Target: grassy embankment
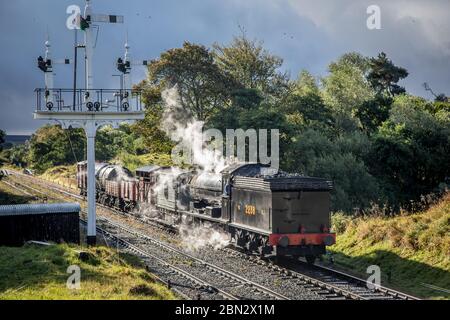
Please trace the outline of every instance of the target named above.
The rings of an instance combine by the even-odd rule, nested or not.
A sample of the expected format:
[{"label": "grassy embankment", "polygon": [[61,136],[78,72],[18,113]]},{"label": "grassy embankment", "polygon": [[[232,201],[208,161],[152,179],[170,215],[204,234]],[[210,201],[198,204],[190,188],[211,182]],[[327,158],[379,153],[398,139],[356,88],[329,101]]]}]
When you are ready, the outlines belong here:
[{"label": "grassy embankment", "polygon": [[40,176],[42,178],[72,189],[77,189],[76,170],[76,165],[68,165],[66,166],[59,166],[49,169]]},{"label": "grassy embankment", "polygon": [[[123,299],[175,299],[174,294],[164,286],[156,282],[153,276],[145,270],[141,262],[138,258],[103,247],[85,248],[65,244],[48,246],[26,245],[20,248],[0,247],[0,299],[44,299],[48,300],[55,299],[61,300],[100,299],[110,299],[114,300]],[[68,289],[66,283],[71,274],[67,274],[67,268],[72,265],[79,265],[81,273],[80,289]],[[79,253],[81,249],[88,252],[88,258],[86,262],[79,259]]]},{"label": "grassy embankment", "polygon": [[16,189],[11,187],[5,183],[0,180],[0,205],[12,205],[17,204],[32,203],[37,202],[37,198],[26,195]]},{"label": "grassy embankment", "polygon": [[338,214],[333,215],[333,225],[338,234],[337,244],[330,248],[334,253],[334,259],[338,266],[351,270],[358,274],[369,276],[365,273],[368,266],[377,264],[381,269],[382,285],[400,289],[422,298],[439,299],[450,299],[450,294],[434,289],[429,289],[428,284],[450,290],[450,192],[440,202],[429,209],[418,214],[404,215],[391,218],[377,217],[354,218]]}]

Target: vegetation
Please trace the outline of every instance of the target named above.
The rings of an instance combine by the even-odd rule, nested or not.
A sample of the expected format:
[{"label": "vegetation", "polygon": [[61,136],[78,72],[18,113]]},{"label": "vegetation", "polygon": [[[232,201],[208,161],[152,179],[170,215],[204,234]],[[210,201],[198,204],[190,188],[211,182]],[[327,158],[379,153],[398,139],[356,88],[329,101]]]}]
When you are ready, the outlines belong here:
[{"label": "vegetation", "polygon": [[77,188],[76,171],[76,164],[72,165],[62,166],[57,166],[49,169],[44,172],[40,177],[67,187],[75,189]]},{"label": "vegetation", "polygon": [[[103,247],[83,248],[66,244],[47,246],[26,245],[20,248],[14,248],[0,247],[0,299],[43,299],[47,300],[56,299],[60,300],[105,299],[117,300],[126,299],[151,299],[166,300],[175,298],[172,292],[165,287],[155,281],[154,277],[146,271],[142,263],[138,258]],[[69,276],[67,270],[70,265],[79,265],[81,273],[80,289],[68,289],[66,284]],[[88,253],[89,260],[83,262],[79,257],[80,250]]]},{"label": "vegetation", "polygon": [[26,195],[19,191],[13,188],[1,181],[0,182],[0,205],[9,205],[22,204],[29,203],[33,202],[37,200],[37,198],[27,195]]},{"label": "vegetation", "polygon": [[[317,78],[304,69],[295,80],[281,70],[283,60],[267,51],[261,42],[248,39],[243,33],[228,44],[214,44],[212,48],[188,42],[181,47],[164,52],[148,65],[148,78],[136,86],[144,91],[143,100],[147,107],[145,119],[131,126],[125,125],[117,130],[106,128],[99,130],[96,147],[97,160],[123,163],[131,169],[154,162],[165,165],[170,164],[169,155],[174,145],[162,128],[163,104],[162,93],[166,88],[177,87],[184,112],[178,113],[179,118],[193,117],[204,122],[205,128],[216,128],[220,130],[259,128],[280,130],[280,162],[282,170],[331,179],[334,183],[332,211],[368,213],[373,206],[385,208],[385,214],[396,214],[402,209],[417,211],[421,197],[431,194],[441,195],[448,187],[450,172],[449,162],[450,158],[450,103],[446,97],[436,95],[436,101],[429,101],[406,92],[399,82],[408,76],[408,70],[394,64],[384,52],[375,57],[367,57],[355,52],[345,54],[329,64],[327,75]],[[29,166],[41,173],[56,166],[72,164],[85,158],[85,135],[80,129],[64,130],[57,126],[44,126],[33,135],[29,144],[19,146],[3,151],[3,157],[18,166]]]},{"label": "vegetation", "polygon": [[339,213],[333,214],[333,226],[338,233],[337,244],[331,247],[337,265],[354,271],[362,275],[366,274],[366,268],[371,265],[377,265],[381,268],[382,276],[382,284],[401,289],[424,298],[443,299],[450,299],[450,295],[445,292],[429,288],[427,285],[431,285],[446,289],[450,288],[450,193],[447,193],[440,202],[423,212],[389,218],[382,216],[352,217]]},{"label": "vegetation", "polygon": [[139,167],[144,166],[151,164],[161,166],[171,166],[172,162],[170,156],[166,154],[147,154],[138,156],[125,153],[121,153],[115,158],[114,162],[118,163],[128,168],[133,171]]}]

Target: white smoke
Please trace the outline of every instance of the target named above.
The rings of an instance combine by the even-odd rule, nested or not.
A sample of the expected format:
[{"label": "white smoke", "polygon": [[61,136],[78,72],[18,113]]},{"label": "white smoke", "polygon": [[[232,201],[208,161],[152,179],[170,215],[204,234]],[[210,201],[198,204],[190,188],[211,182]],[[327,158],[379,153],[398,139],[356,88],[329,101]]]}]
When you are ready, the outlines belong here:
[{"label": "white smoke", "polygon": [[[226,162],[221,151],[223,147],[223,141],[217,141],[207,144],[211,139],[207,139],[203,130],[205,122],[196,120],[189,111],[182,106],[178,93],[177,86],[163,91],[162,96],[165,108],[163,114],[161,127],[166,133],[177,145],[172,153],[172,159],[174,163],[179,164],[183,162],[188,164],[195,165],[197,170],[197,174],[204,172],[213,172],[217,174],[225,168]],[[179,233],[184,247],[189,251],[199,250],[205,247],[211,247],[215,249],[219,249],[225,247],[229,242],[229,236],[224,232],[216,229],[209,225],[195,227],[182,223],[179,226]],[[155,187],[155,193],[164,192],[165,187],[174,188],[176,178],[184,171],[176,166],[159,175],[159,179]],[[180,160],[180,152],[182,155]]]},{"label": "white smoke", "polygon": [[134,211],[134,213],[138,216],[144,221],[159,218],[160,216],[159,212],[156,210],[155,206],[149,203],[146,203],[140,202],[138,206]]},{"label": "white smoke", "polygon": [[224,248],[229,244],[229,236],[223,231],[219,230],[208,224],[204,224],[203,226],[193,226],[182,224],[179,228],[179,232],[181,237],[183,246],[187,251],[194,252],[208,247],[217,250]]},{"label": "white smoke", "polygon": [[175,180],[179,175],[183,173],[183,170],[177,167],[172,166],[164,171],[163,173],[162,170],[158,176],[158,180],[154,187],[154,192],[157,194],[164,191],[165,188],[174,188],[175,186]]},{"label": "white smoke", "polygon": [[177,145],[172,153],[172,160],[176,163],[180,163],[180,153],[182,153],[183,161],[192,164],[199,166],[203,171],[218,173],[227,166],[222,151],[223,146],[222,141],[215,141],[208,143],[207,135],[203,132],[204,122],[196,120],[182,105],[178,93],[177,86],[163,91],[162,96],[165,106],[165,110],[162,119],[162,128]]},{"label": "white smoke", "polygon": [[134,179],[133,175],[123,167],[119,165],[115,165],[115,171],[117,175],[116,179],[118,180],[116,181],[133,181]]}]

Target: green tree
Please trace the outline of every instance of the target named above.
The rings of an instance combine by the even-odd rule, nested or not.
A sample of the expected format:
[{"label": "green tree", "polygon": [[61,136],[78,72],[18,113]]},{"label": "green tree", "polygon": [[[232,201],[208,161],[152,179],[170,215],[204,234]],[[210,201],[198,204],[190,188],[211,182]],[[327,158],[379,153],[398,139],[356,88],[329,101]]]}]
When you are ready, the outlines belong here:
[{"label": "green tree", "polygon": [[332,111],[325,104],[321,95],[320,90],[313,76],[307,71],[303,70],[300,74],[298,79],[291,87],[291,91],[282,106],[287,114],[288,122],[295,126],[299,129],[307,127],[313,127],[322,128],[325,126],[330,126],[334,121]]},{"label": "green tree", "polygon": [[74,163],[84,159],[85,136],[82,129],[64,130],[59,126],[46,125],[35,132],[32,136],[30,141],[29,156],[29,160],[35,170],[44,171],[54,166]]},{"label": "green tree", "polygon": [[286,91],[288,83],[288,77],[286,73],[283,73],[278,70],[282,65],[283,61],[280,57],[273,55],[263,48],[262,43],[255,40],[249,40],[243,33],[240,37],[235,37],[230,45],[224,45],[214,44],[214,57],[221,70],[230,75],[244,88],[249,89],[256,89],[265,97],[279,97]]},{"label": "green tree", "polygon": [[405,88],[398,85],[397,83],[408,76],[408,71],[401,67],[395,66],[391,60],[387,58],[386,54],[382,52],[375,58],[371,58],[369,63],[370,65],[370,71],[367,78],[372,86],[377,92],[379,95],[384,93],[392,97],[405,92]]},{"label": "green tree", "polygon": [[2,146],[5,141],[5,137],[6,135],[4,131],[0,129],[0,151],[2,150]]},{"label": "green tree", "polygon": [[356,111],[356,115],[360,121],[362,127],[364,131],[370,134],[377,131],[378,127],[380,127],[384,121],[388,119],[392,104],[393,100],[391,97],[384,95],[378,94],[370,100],[366,101],[359,106]]},{"label": "green tree", "polygon": [[364,103],[373,99],[375,95],[374,91],[366,78],[370,68],[368,59],[357,53],[348,53],[339,58],[338,61],[331,63],[329,67],[329,75],[322,79],[323,92],[322,93],[325,104],[333,110],[333,114],[335,121],[335,126],[338,133],[347,132],[360,128],[361,124],[356,115],[358,110]]},{"label": "green tree", "polygon": [[25,167],[28,165],[29,161],[29,149],[30,147],[28,142],[24,143],[26,144],[21,144],[13,146],[11,149],[7,150],[7,157],[9,162],[14,165],[20,167]]},{"label": "green tree", "polygon": [[135,135],[141,137],[144,147],[144,151],[152,153],[160,153],[169,154],[173,147],[173,143],[162,129],[161,125],[164,109],[161,92],[164,89],[162,84],[158,85],[150,85],[146,79],[136,87],[144,91],[142,97],[143,101],[146,106],[144,119],[136,122],[131,128]]},{"label": "green tree", "polygon": [[334,184],[334,189],[332,193],[332,210],[342,210],[346,212],[351,212],[356,208],[363,211],[369,207],[373,203],[379,202],[383,197],[382,192],[375,177],[370,174],[364,160],[371,148],[370,142],[366,136],[359,132],[355,132],[335,137],[328,137],[323,132],[312,129],[307,129],[295,137],[290,147],[289,151],[285,156],[285,167],[288,171],[295,172],[300,172],[307,175],[321,177],[332,180]]},{"label": "green tree", "polygon": [[123,124],[119,128],[115,129],[109,126],[102,128],[97,132],[96,143],[96,159],[102,161],[109,161],[117,156],[119,153],[124,152],[130,154],[136,154],[140,151],[136,149],[135,143],[138,138],[138,136],[134,133],[129,125]]},{"label": "green tree", "polygon": [[373,174],[379,178],[390,192],[390,202],[397,205],[409,206],[410,202],[420,200],[420,196],[428,194],[433,191],[450,176],[450,167],[446,164],[450,163],[450,114],[447,108],[436,110],[433,104],[421,98],[406,95],[395,98],[389,118],[380,128],[374,139],[374,147],[368,161],[373,164],[372,169]]},{"label": "green tree", "polygon": [[[181,104],[185,109],[187,113],[191,113],[197,120],[205,121],[210,116],[215,109],[222,107],[230,101],[231,97],[231,92],[236,88],[233,78],[222,72],[214,61],[213,56],[206,47],[186,42],[185,41],[182,48],[175,48],[162,53],[159,59],[152,61],[148,68],[148,77],[147,81],[141,84],[141,87],[149,86],[159,88],[159,89],[176,86],[179,94]],[[146,90],[147,93],[152,90]]]}]

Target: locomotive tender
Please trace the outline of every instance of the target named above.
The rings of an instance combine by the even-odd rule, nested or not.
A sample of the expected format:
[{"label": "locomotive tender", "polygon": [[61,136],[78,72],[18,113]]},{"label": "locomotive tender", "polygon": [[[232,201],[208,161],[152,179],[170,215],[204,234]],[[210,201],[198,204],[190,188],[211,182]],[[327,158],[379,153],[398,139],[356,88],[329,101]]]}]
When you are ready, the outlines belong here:
[{"label": "locomotive tender", "polygon": [[[335,234],[330,232],[330,192],[332,188],[332,182],[322,179],[281,172],[274,173],[264,165],[253,163],[243,163],[230,165],[219,173],[200,172],[172,167],[147,166],[137,169],[135,178],[127,168],[99,162],[96,166],[96,176],[97,202],[131,213],[137,206],[150,206],[161,220],[171,224],[208,222],[228,232],[235,245],[264,255],[273,253],[279,256],[305,257],[309,263],[313,263],[316,257],[325,253],[325,248],[335,243]],[[77,174],[78,186],[82,195],[87,194],[86,162],[77,164]]]}]

